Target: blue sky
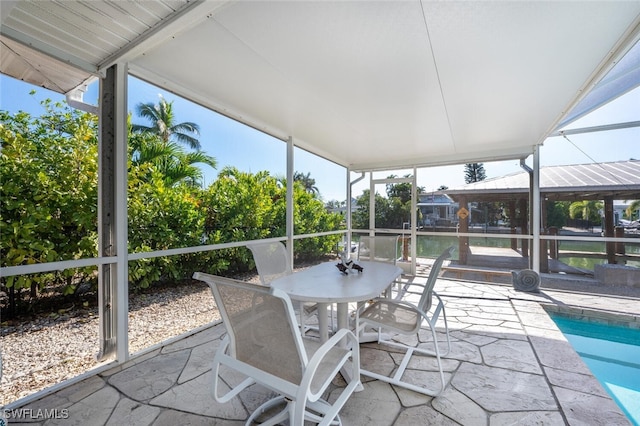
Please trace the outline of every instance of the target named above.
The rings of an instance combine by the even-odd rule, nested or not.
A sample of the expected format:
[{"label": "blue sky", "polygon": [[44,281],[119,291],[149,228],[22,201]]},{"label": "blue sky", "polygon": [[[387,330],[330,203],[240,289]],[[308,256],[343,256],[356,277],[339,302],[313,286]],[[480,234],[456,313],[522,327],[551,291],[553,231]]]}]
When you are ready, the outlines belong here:
[{"label": "blue sky", "polygon": [[[199,124],[201,129],[200,140],[204,151],[216,158],[218,165],[217,171],[206,167],[204,171],[206,185],[215,180],[218,171],[226,166],[234,166],[243,171],[252,172],[267,170],[273,175],[284,176],[286,171],[285,144],[271,137],[134,78],[129,81],[129,110],[134,112],[136,103],[157,102],[161,94],[166,100],[174,102],[173,106],[178,122],[191,121]],[[640,128],[626,129],[569,136],[570,142],[559,136],[547,139],[541,149],[540,156],[541,166],[626,160],[631,158],[640,159]],[[324,200],[345,200],[345,168],[297,149],[295,154],[296,170],[314,178]],[[4,76],[0,76],[0,108],[12,112],[22,110],[36,116],[42,113],[41,100],[47,98],[54,100],[64,100],[62,95]],[[640,87],[632,91],[571,125],[567,128],[577,128],[640,120]],[[453,187],[464,184],[464,165],[418,169],[418,185],[432,192],[442,185]],[[518,160],[484,163],[487,177],[491,178],[521,171]],[[84,96],[87,102],[96,103],[98,87],[94,87]],[[368,178],[354,187],[354,195],[359,195],[363,189],[368,188]],[[134,114],[133,123],[148,124]],[[401,176],[412,171],[399,170],[391,173]],[[35,89],[35,97],[28,93]],[[532,166],[532,160],[528,158],[528,164]],[[390,173],[384,173],[378,177],[383,177]]]}]

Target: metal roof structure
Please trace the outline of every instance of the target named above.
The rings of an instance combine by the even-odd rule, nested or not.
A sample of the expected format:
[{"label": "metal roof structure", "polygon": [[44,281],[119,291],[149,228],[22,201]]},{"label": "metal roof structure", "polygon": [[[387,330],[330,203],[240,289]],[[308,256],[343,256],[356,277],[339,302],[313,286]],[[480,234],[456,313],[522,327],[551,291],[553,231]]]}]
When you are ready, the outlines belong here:
[{"label": "metal roof structure", "polygon": [[[640,160],[601,163],[549,166],[540,168],[540,189],[541,197],[554,201],[603,200],[607,197],[620,200],[629,200],[640,199]],[[468,184],[457,188],[451,188],[441,192],[445,193],[455,199],[465,194],[469,200],[480,201],[494,201],[528,197],[530,189],[530,180],[528,171],[521,172]]]},{"label": "metal roof structure", "polygon": [[[131,74],[286,141],[291,136],[295,145],[356,171],[394,169],[528,157],[561,123],[575,118],[639,83],[637,63],[622,60],[640,39],[640,1],[477,2],[385,1],[190,1],[186,0],[124,1],[50,1],[20,0],[0,2],[0,72],[67,94],[115,64],[126,64]],[[621,79],[602,79],[622,61],[624,66]],[[600,87],[596,100],[585,96]],[[585,98],[588,102],[570,114]]]},{"label": "metal roof structure", "polygon": [[431,205],[429,206],[438,205],[443,205],[441,206],[451,205],[454,201],[443,191],[436,193],[428,193],[418,194],[418,199],[417,206],[426,205]]}]

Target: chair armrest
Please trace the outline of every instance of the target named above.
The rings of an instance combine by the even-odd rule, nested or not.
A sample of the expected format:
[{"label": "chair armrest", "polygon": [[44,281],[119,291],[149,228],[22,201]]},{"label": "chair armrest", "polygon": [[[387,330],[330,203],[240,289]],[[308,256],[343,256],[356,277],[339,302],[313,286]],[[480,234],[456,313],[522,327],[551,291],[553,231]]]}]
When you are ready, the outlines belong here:
[{"label": "chair armrest", "polygon": [[237,395],[243,390],[255,383],[255,380],[249,377],[243,380],[242,382],[231,389],[223,395],[218,394],[220,376],[219,378],[219,368],[221,364],[229,365],[229,361],[235,361],[235,359],[226,353],[231,343],[228,335],[223,338],[223,340],[216,351],[212,365],[213,381],[211,387],[211,394],[217,402],[226,403]]},{"label": "chair armrest", "polygon": [[[438,303],[436,307],[432,316],[433,321],[437,321],[441,312],[444,312],[444,303],[442,299],[439,295],[439,294],[434,291],[433,290],[432,294],[438,301]],[[446,320],[446,313],[445,315],[445,322]]]},{"label": "chair armrest", "polygon": [[[356,335],[348,329],[340,329],[328,340],[320,346],[308,362],[307,367],[300,386],[300,391],[302,395],[306,395],[309,401],[317,401],[322,395],[335,376],[345,364],[348,359],[352,357],[352,379],[359,382],[360,372],[359,343]],[[345,355],[334,367],[331,373],[328,375],[329,379],[320,388],[317,393],[311,393],[311,384],[321,363],[329,352],[335,347],[339,346],[346,336],[348,342],[345,347],[351,346]]]},{"label": "chair armrest", "polygon": [[[371,302],[375,303],[379,301],[385,303],[397,305],[400,305],[417,310],[420,312],[418,308],[413,303],[403,300],[391,299],[383,297],[376,297],[378,298],[371,299]],[[367,307],[366,303],[365,305],[359,307],[356,312],[356,315],[358,315],[363,307]]]},{"label": "chair armrest", "polygon": [[[380,297],[371,300],[374,304],[378,302],[383,303],[390,305],[403,306],[414,311],[420,315],[426,320],[430,322],[431,320],[427,312],[424,312],[420,309],[414,304],[404,300],[391,299]],[[433,318],[437,319],[441,310],[445,307],[440,297],[435,292],[431,293],[438,299],[438,303],[434,313]],[[360,325],[360,316],[361,310],[367,305],[363,305],[356,310],[356,332],[360,332],[365,326],[365,324]]]}]

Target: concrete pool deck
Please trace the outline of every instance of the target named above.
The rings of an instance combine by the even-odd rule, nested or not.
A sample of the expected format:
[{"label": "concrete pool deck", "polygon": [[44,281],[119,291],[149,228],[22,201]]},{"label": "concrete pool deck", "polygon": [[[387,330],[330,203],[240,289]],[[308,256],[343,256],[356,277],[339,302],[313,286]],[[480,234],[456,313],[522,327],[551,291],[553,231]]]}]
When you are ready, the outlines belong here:
[{"label": "concrete pool deck", "polygon": [[[631,424],[594,377],[546,313],[545,308],[614,320],[622,318],[640,328],[640,298],[615,297],[548,290],[535,294],[514,291],[512,287],[447,279],[440,279],[435,288],[445,301],[453,350],[443,361],[449,385],[440,396],[433,398],[363,377],[364,390],[353,395],[341,412],[343,425],[414,425],[418,424],[493,425],[517,424],[622,425]],[[95,374],[38,399],[23,403],[17,401],[6,408],[32,414],[28,422],[9,418],[9,424],[120,425],[172,425],[176,424],[209,425],[240,425],[256,407],[273,394],[260,386],[252,386],[227,404],[219,404],[210,396],[211,360],[225,331],[223,323],[216,323],[152,348],[121,365]],[[399,358],[396,353],[373,343],[361,345],[362,364],[368,369],[391,371]],[[408,380],[429,384],[435,378],[433,359],[419,356],[407,370]],[[39,410],[55,410],[62,418],[45,420],[36,416]],[[328,400],[336,388],[344,386],[343,378],[337,377],[327,393]],[[415,277],[404,277],[415,282],[425,282],[428,271],[423,270]],[[422,333],[419,339],[426,342],[429,333]]]}]

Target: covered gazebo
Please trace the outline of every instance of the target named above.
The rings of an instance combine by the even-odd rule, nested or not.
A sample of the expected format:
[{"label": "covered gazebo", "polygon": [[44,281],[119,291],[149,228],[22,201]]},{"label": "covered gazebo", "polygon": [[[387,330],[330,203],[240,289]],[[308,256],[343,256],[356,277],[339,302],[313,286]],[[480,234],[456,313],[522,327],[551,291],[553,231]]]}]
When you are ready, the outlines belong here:
[{"label": "covered gazebo", "polygon": [[[613,208],[613,200],[627,200],[640,199],[640,159],[616,162],[550,166],[540,168],[540,204],[541,230],[547,230],[546,211],[546,202],[551,201],[566,201],[599,200],[604,202],[604,212],[603,233],[605,238],[621,237],[625,235],[616,235]],[[515,235],[515,227],[521,227],[521,234],[529,234],[531,213],[532,185],[532,170],[525,170],[521,172],[468,184],[458,188],[453,188],[442,191],[458,202],[460,208],[468,208],[469,202],[505,202],[508,206],[511,229]],[[607,242],[607,263],[616,263],[616,243]],[[464,233],[468,232],[468,221],[460,220],[460,230]],[[522,255],[528,257],[528,240],[523,240]],[[465,239],[461,239],[460,251],[466,253]],[[522,213],[518,216],[516,212],[517,208]],[[461,264],[466,259],[461,256]]]}]

